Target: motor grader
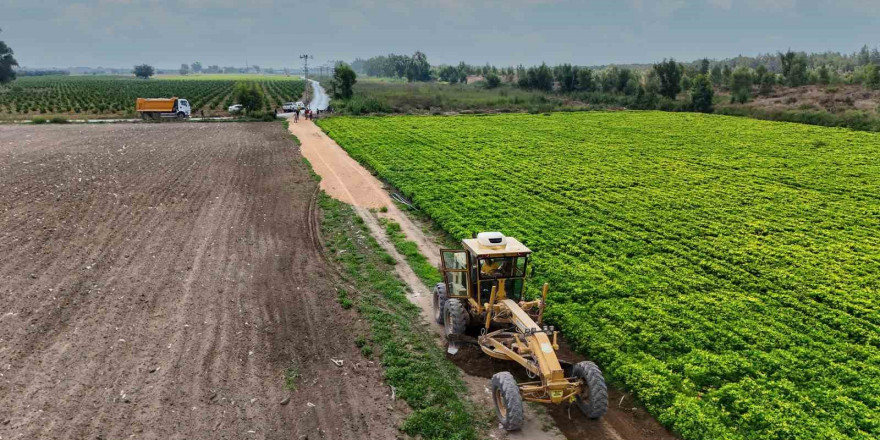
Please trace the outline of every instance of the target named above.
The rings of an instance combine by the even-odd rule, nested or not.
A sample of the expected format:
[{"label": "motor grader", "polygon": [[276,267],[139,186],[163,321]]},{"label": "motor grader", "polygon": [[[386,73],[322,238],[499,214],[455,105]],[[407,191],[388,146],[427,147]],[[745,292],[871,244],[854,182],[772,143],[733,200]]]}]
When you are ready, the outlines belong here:
[{"label": "motor grader", "polygon": [[532,252],[517,240],[497,232],[484,232],[462,241],[463,250],[441,249],[441,265],[444,281],[436,285],[433,291],[433,310],[435,320],[444,327],[449,353],[455,355],[459,350],[459,344],[465,342],[476,343],[484,353],[494,358],[515,361],[525,368],[527,377],[534,380],[517,383],[510,371],[496,373],[491,380],[491,390],[500,424],[507,430],[521,429],[523,421],[523,401],[575,404],[587,417],[595,419],[604,415],[607,409],[607,388],[601,371],[593,362],[585,361],[573,365],[557,358],[557,330],[542,323],[549,285],[544,284],[539,297],[527,301],[524,290]]}]

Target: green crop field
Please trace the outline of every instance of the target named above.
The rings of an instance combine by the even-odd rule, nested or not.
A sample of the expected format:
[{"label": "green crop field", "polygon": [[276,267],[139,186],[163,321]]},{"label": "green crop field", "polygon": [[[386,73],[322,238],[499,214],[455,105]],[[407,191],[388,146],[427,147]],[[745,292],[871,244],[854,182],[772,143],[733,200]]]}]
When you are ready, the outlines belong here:
[{"label": "green crop field", "polygon": [[135,101],[137,97],[154,98],[175,96],[188,99],[193,106],[194,117],[203,111],[206,116],[227,115],[226,109],[234,103],[232,93],[236,83],[242,81],[258,83],[266,96],[264,110],[268,111],[281,106],[283,102],[296,101],[304,91],[304,80],[285,77],[260,77],[253,75],[230,75],[228,79],[216,74],[202,78],[182,79],[155,79],[143,80],[132,77],[114,76],[57,76],[23,77],[5,86],[0,86],[0,119],[29,119],[36,116],[92,117],[131,117],[135,115]]},{"label": "green crop field", "polygon": [[665,424],[686,439],[880,439],[880,135],[869,133],[711,115],[651,112],[595,112],[496,116],[329,118],[318,124],[354,156],[397,187],[453,236],[461,238],[478,231],[497,230],[520,238],[536,251],[536,276],[531,292],[543,281],[551,282],[550,318],[582,352],[598,361],[608,377],[632,392]]}]

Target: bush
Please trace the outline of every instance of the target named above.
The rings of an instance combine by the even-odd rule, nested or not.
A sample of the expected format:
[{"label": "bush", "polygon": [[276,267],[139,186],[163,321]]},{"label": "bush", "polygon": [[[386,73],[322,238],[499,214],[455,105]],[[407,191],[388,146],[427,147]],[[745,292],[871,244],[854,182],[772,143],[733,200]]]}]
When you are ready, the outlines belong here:
[{"label": "bush", "polygon": [[338,108],[341,112],[353,115],[358,115],[374,113],[387,113],[391,112],[391,108],[386,102],[381,101],[374,97],[368,97],[361,95],[355,95],[352,99],[342,102]]},{"label": "bush", "polygon": [[59,117],[57,116],[50,119],[49,122],[55,124],[65,124],[69,123],[69,120],[63,117]]},{"label": "bush", "polygon": [[494,73],[490,73],[486,78],[486,88],[491,89],[497,88],[500,84],[501,83],[501,79],[498,75]]},{"label": "bush", "polygon": [[43,124],[47,123],[47,120],[44,118],[40,117],[36,117],[31,120],[31,122],[34,124]]}]

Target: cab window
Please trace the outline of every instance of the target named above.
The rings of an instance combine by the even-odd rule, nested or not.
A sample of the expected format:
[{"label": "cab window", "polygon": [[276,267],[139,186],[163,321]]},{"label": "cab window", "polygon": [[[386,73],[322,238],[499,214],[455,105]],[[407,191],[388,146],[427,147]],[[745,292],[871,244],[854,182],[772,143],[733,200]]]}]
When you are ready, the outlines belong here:
[{"label": "cab window", "polygon": [[494,258],[484,258],[479,260],[478,269],[480,279],[489,279],[525,277],[526,257],[496,257]]}]

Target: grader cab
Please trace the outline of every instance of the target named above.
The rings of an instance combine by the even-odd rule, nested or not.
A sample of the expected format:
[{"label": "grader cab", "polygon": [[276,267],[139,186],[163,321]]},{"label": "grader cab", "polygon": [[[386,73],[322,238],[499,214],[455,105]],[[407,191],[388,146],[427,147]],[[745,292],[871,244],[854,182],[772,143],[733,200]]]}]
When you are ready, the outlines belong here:
[{"label": "grader cab", "polygon": [[527,376],[535,380],[518,383],[510,372],[499,372],[492,377],[491,388],[500,423],[508,430],[517,430],[523,425],[523,400],[555,404],[568,403],[577,405],[585,415],[593,419],[601,417],[607,411],[607,389],[602,373],[594,363],[586,361],[572,365],[561,361],[556,356],[558,332],[551,326],[543,325],[543,314],[549,285],[544,284],[540,296],[530,301],[525,298],[525,284],[530,262],[531,251],[517,240],[497,232],[484,232],[462,241],[463,250],[441,249],[441,267],[445,281],[435,286],[433,294],[434,319],[444,327],[449,353],[455,356],[462,342],[476,343],[485,354],[498,359],[515,361],[525,368]]}]

